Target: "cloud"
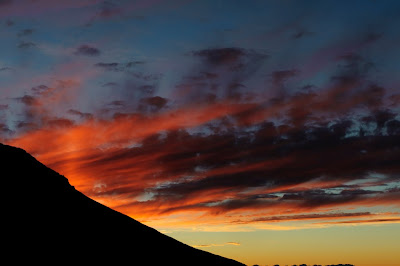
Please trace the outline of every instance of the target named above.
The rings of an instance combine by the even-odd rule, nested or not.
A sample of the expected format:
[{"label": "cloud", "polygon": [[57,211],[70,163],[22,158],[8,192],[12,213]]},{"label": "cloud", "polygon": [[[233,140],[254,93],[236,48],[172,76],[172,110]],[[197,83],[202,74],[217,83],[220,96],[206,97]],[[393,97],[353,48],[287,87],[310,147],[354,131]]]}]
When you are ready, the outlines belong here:
[{"label": "cloud", "polygon": [[400,94],[394,94],[389,97],[389,98],[391,102],[391,106],[393,106],[400,105]]},{"label": "cloud", "polygon": [[238,242],[228,242],[225,244],[229,245],[233,245],[237,246],[242,245]]},{"label": "cloud", "polygon": [[316,213],[296,215],[269,216],[267,217],[259,217],[248,220],[239,220],[231,222],[233,223],[242,223],[244,224],[258,222],[285,222],[289,221],[310,220],[320,220],[341,219],[355,217],[367,217],[377,215],[369,212],[355,212],[351,213]]},{"label": "cloud", "polygon": [[[206,70],[208,59],[203,59],[197,70],[183,79],[193,86],[189,91],[192,97],[182,96],[175,100],[157,96],[157,80],[153,74],[133,72],[130,82],[114,87],[123,97],[108,100],[102,107],[106,115],[99,110],[88,113],[69,107],[64,115],[49,115],[47,105],[62,98],[58,90],[68,91],[68,82],[61,82],[52,86],[41,85],[33,87],[28,94],[17,99],[26,109],[25,119],[19,125],[22,131],[9,143],[23,147],[46,159],[46,163],[70,178],[77,188],[96,199],[106,201],[118,210],[143,217],[189,213],[202,213],[210,217],[233,215],[243,212],[267,212],[253,218],[287,216],[280,213],[284,209],[292,210],[293,215],[321,214],[332,208],[347,208],[361,206],[396,206],[399,196],[397,192],[382,189],[396,179],[399,154],[397,147],[400,123],[392,107],[386,105],[388,90],[375,84],[363,83],[356,74],[354,78],[331,79],[325,88],[290,92],[279,98],[268,98],[259,91],[252,97],[247,97],[246,79],[240,76],[247,71],[246,67],[235,71],[235,84],[231,79],[231,70],[210,69]],[[293,69],[275,71],[277,79],[282,82],[294,75]],[[100,68],[119,67],[128,63],[98,63]],[[90,186],[99,180],[106,185],[101,191]],[[219,83],[214,89],[204,85],[192,85],[199,83]],[[374,181],[367,180],[374,173],[382,176]],[[360,59],[347,59],[345,68],[352,68],[350,61]],[[309,219],[333,219],[328,215]],[[206,98],[212,92],[216,97]],[[47,146],[38,145],[46,140]],[[243,59],[235,59],[231,62],[238,62]],[[196,99],[205,96],[201,102]]]},{"label": "cloud", "polygon": [[24,29],[20,31],[19,31],[17,35],[19,37],[27,36],[32,34],[36,31],[33,29]]},{"label": "cloud", "polygon": [[299,71],[297,70],[292,69],[290,70],[284,70],[274,71],[271,75],[273,82],[273,83],[277,84],[281,84],[288,79],[294,77],[298,74]]},{"label": "cloud", "polygon": [[67,113],[72,115],[77,116],[83,119],[93,119],[93,114],[89,113],[84,113],[74,109],[69,109]]},{"label": "cloud", "polygon": [[363,41],[368,44],[368,43],[372,43],[377,41],[383,37],[383,34],[382,33],[372,32],[367,32],[363,38]]},{"label": "cloud", "polygon": [[31,42],[29,42],[21,41],[18,45],[17,47],[21,49],[27,49],[32,48],[38,46],[35,43]]},{"label": "cloud", "polygon": [[193,55],[196,56],[203,58],[209,63],[213,65],[233,64],[239,62],[241,58],[245,56],[246,54],[245,50],[238,48],[217,48],[215,49],[206,49],[192,52]]},{"label": "cloud", "polygon": [[12,132],[11,131],[7,126],[6,124],[0,123],[0,132],[3,134],[8,133]]},{"label": "cloud", "polygon": [[264,52],[234,47],[227,47],[223,48],[212,48],[193,51],[189,54],[197,61],[193,68],[188,75],[183,76],[182,81],[176,85],[174,94],[178,96],[180,101],[202,103],[209,103],[215,101],[225,100],[248,101],[252,99],[255,93],[254,88],[246,86],[246,82],[251,80],[261,68],[268,57]]},{"label": "cloud", "polygon": [[335,225],[344,224],[371,224],[390,223],[400,223],[400,218],[385,218],[381,219],[377,219],[359,220],[342,221],[328,222],[319,223],[322,224],[330,225],[337,224]]},{"label": "cloud", "polygon": [[[51,87],[43,84],[31,87],[30,89],[26,90],[24,96],[12,98],[13,102],[10,106],[10,113],[16,113],[18,118],[13,123],[8,122],[12,129],[15,125],[16,130],[15,134],[17,135],[38,130],[42,128],[48,128],[49,131],[58,128],[67,128],[72,127],[76,122],[65,116],[64,107],[68,101],[74,98],[74,92],[77,85],[76,81],[70,80],[57,80],[52,82]],[[64,114],[64,115],[60,115],[55,112],[56,109],[62,110],[59,112]]]},{"label": "cloud", "polygon": [[7,72],[16,71],[12,68],[8,67],[2,67],[1,69],[0,67],[0,72]]},{"label": "cloud", "polygon": [[17,122],[16,126],[19,130],[23,130],[30,131],[37,130],[39,127],[39,125],[35,123],[31,122],[18,121],[18,124]]},{"label": "cloud", "polygon": [[117,68],[119,65],[119,63],[115,63],[116,62],[112,63],[96,63],[95,66],[101,68],[108,70],[117,70]]},{"label": "cloud", "polygon": [[122,12],[121,8],[116,5],[115,3],[109,1],[106,1],[102,2],[99,12],[96,15],[102,18],[109,18],[118,15],[120,15]]},{"label": "cloud", "polygon": [[217,247],[225,246],[229,245],[238,246],[242,245],[238,242],[227,242],[223,244],[206,244],[192,245],[192,247],[198,248],[202,248]]},{"label": "cloud", "polygon": [[114,82],[108,82],[102,85],[104,87],[114,87],[118,86],[118,84]]},{"label": "cloud", "polygon": [[314,33],[307,30],[301,29],[303,30],[299,30],[295,32],[292,36],[293,39],[299,39],[304,38],[308,36],[312,36]]},{"label": "cloud", "polygon": [[74,122],[71,120],[64,118],[52,118],[48,120],[47,123],[50,128],[68,128],[74,125]]},{"label": "cloud", "polygon": [[25,96],[15,99],[21,102],[27,106],[33,106],[38,105],[40,104],[38,100],[34,97],[29,95],[23,95]]},{"label": "cloud", "polygon": [[[396,146],[398,135],[395,129],[388,129],[389,122],[399,121],[392,116],[385,116],[384,122],[362,119],[352,122],[345,120],[332,121],[329,125],[322,123],[318,125],[278,125],[271,122],[259,124],[251,131],[241,127],[226,125],[228,129],[206,134],[192,134],[182,128],[209,124],[222,129],[226,117],[247,106],[217,104],[168,111],[151,115],[134,113],[120,114],[109,120],[95,120],[79,124],[67,123],[54,123],[47,117],[48,127],[63,127],[63,131],[38,130],[14,140],[13,144],[25,147],[38,154],[42,153],[56,169],[80,169],[67,170],[64,174],[79,181],[78,174],[100,178],[108,186],[101,193],[85,189],[85,193],[100,199],[115,195],[122,197],[138,197],[143,194],[151,195],[147,201],[128,204],[114,203],[122,210],[140,209],[142,213],[166,215],[178,212],[199,211],[213,215],[267,209],[273,212],[284,208],[294,209],[298,212],[375,203],[374,205],[393,205],[399,198],[398,192],[373,189],[368,188],[392,181],[396,174],[399,155]],[[84,153],[77,152],[76,158],[63,161],[60,156],[72,144]],[[25,96],[18,99],[28,106],[35,106],[37,98]],[[372,183],[364,181],[372,172],[385,176]],[[48,146],[51,150],[38,146],[42,138],[54,140]],[[368,132],[371,123],[380,123],[379,132],[374,128]],[[121,101],[113,101],[111,106],[124,107],[125,103]],[[68,112],[72,115],[80,116],[85,114],[75,110]],[[43,94],[45,87],[39,87],[33,91]],[[347,187],[347,183],[356,181],[360,184]],[[111,181],[113,176],[120,176],[118,180]],[[51,160],[53,152],[59,158]],[[360,133],[361,128],[367,129],[364,133]],[[87,134],[91,136],[90,140],[86,139]],[[248,192],[250,187],[255,192]]]},{"label": "cloud", "polygon": [[93,56],[99,56],[101,52],[100,51],[98,48],[85,44],[79,46],[74,53],[76,55]]},{"label": "cloud", "polygon": [[10,27],[14,25],[16,23],[13,21],[8,19],[8,20],[5,21],[5,25],[8,27]]},{"label": "cloud", "polygon": [[144,64],[144,62],[142,61],[131,61],[127,63],[120,63],[114,62],[108,63],[100,62],[95,64],[94,66],[105,70],[108,71],[113,71],[118,72],[123,71],[127,71],[134,67],[135,66]]},{"label": "cloud", "polygon": [[247,50],[242,48],[234,47],[228,47],[224,48],[212,48],[192,51],[192,55],[199,58],[203,60],[206,65],[216,67],[228,67],[229,70],[234,71],[240,71],[244,69],[249,67],[249,64],[253,64],[262,62],[268,57],[266,54],[258,52],[254,50]]},{"label": "cloud", "polygon": [[146,104],[155,109],[158,110],[162,108],[167,104],[168,100],[162,97],[158,96],[155,96],[153,97],[144,98],[140,101],[142,101],[142,103]]}]

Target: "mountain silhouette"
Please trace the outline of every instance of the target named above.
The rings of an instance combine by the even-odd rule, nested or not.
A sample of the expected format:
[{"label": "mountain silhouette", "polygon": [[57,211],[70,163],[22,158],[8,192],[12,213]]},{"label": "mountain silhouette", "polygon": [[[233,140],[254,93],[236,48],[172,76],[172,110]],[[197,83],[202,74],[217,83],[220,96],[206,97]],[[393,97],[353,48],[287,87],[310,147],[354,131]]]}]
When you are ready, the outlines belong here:
[{"label": "mountain silhouette", "polygon": [[193,248],[159,232],[127,216],[109,208],[85,196],[68,183],[67,178],[48,168],[23,150],[15,147],[0,144],[0,167],[2,203],[2,252],[1,261],[11,261],[11,265],[27,265],[39,263],[43,265],[57,265],[64,263],[79,265],[83,264],[96,265],[172,265],[236,266],[245,265],[236,261]]}]

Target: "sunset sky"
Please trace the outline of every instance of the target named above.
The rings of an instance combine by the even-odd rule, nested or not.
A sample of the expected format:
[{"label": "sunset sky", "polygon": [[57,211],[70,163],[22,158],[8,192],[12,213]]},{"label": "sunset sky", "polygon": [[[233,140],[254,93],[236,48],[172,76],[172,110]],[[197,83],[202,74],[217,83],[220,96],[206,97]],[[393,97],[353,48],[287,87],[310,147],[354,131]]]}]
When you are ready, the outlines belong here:
[{"label": "sunset sky", "polygon": [[189,245],[234,259],[249,265],[350,263],[360,266],[400,266],[399,244],[400,232],[400,1],[311,1],[167,0],[108,1],[92,0],[0,0],[0,142],[23,148],[49,167],[66,176],[75,188],[94,199]]}]

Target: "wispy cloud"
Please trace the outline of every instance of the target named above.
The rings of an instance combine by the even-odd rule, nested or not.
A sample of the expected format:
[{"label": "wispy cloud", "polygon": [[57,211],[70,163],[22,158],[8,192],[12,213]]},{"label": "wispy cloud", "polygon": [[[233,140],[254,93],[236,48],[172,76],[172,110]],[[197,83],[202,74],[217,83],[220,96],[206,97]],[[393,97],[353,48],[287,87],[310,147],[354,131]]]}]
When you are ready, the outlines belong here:
[{"label": "wispy cloud", "polygon": [[100,54],[100,50],[97,48],[86,44],[82,44],[84,45],[79,46],[74,53],[76,55],[94,56],[99,56]]},{"label": "wispy cloud", "polygon": [[218,247],[230,245],[236,246],[240,246],[241,244],[238,242],[225,242],[227,243],[219,244],[206,244],[192,245],[192,247],[199,248],[203,248]]},{"label": "wispy cloud", "polygon": [[331,225],[335,224],[338,225],[343,224],[341,225],[348,224],[372,224],[391,223],[400,223],[400,218],[384,218],[380,219],[375,219],[357,220],[340,221],[330,222],[324,222],[319,224]]}]

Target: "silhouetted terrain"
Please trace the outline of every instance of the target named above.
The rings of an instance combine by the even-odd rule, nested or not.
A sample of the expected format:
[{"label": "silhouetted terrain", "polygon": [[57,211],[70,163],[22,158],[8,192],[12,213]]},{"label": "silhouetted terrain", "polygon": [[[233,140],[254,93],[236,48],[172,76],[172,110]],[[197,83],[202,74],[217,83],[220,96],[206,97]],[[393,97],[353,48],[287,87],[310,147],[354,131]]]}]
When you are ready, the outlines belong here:
[{"label": "silhouetted terrain", "polygon": [[12,260],[11,265],[20,265],[38,263],[48,265],[57,265],[64,263],[96,265],[214,265],[238,266],[244,264],[193,248],[169,237],[122,214],[96,202],[74,189],[65,177],[46,167],[24,151],[20,149],[0,144],[2,211],[2,260]]}]

